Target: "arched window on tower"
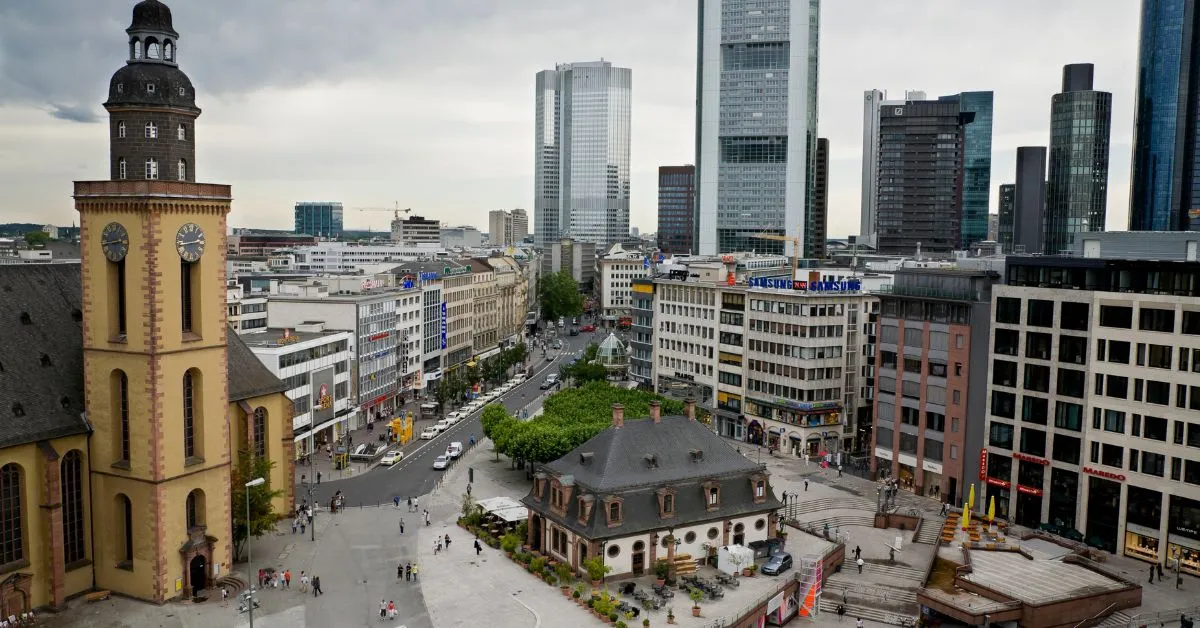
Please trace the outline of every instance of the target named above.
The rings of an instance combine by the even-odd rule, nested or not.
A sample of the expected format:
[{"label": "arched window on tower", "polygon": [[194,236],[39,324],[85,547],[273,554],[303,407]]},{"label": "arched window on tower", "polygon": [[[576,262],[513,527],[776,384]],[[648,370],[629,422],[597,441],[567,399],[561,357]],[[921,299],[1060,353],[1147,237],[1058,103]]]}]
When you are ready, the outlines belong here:
[{"label": "arched window on tower", "polygon": [[63,457],[60,468],[60,477],[62,512],[62,530],[66,564],[71,564],[86,559],[86,550],[84,529],[82,456],[79,450],[72,450]]},{"label": "arched window on tower", "polygon": [[203,386],[201,375],[197,369],[193,368],[185,372],[183,379],[183,441],[185,458],[190,462],[203,457],[202,443],[203,437],[202,425],[203,411],[201,403]]},{"label": "arched window on tower", "polygon": [[118,555],[121,559],[116,566],[121,569],[133,570],[134,543],[133,536],[133,517],[131,500],[124,494],[118,493],[114,498],[114,524],[115,540],[119,551]]},{"label": "arched window on tower", "polygon": [[140,39],[134,38],[131,42],[131,49],[130,53],[131,59],[142,59],[142,43]]},{"label": "arched window on tower", "polygon": [[148,158],[145,163],[145,178],[149,180],[155,180],[159,178],[158,161],[154,158]]},{"label": "arched window on tower", "polygon": [[118,158],[118,179],[123,180],[127,178],[127,163],[125,157]]},{"label": "arched window on tower", "polygon": [[267,450],[266,447],[266,417],[267,415],[265,407],[257,407],[253,413],[253,420],[254,456],[265,459]]},{"label": "arched window on tower", "polygon": [[118,138],[126,138],[126,125],[123,121],[118,123]]},{"label": "arched window on tower", "polygon": [[145,126],[145,137],[149,139],[156,139],[158,136],[158,130],[157,125],[153,122],[148,122]]},{"label": "arched window on tower", "polygon": [[187,165],[186,160],[180,159],[178,162],[178,180],[185,181],[187,177]]},{"label": "arched window on tower", "polygon": [[183,124],[179,124],[177,128],[177,140],[182,141],[186,141],[186,129]]},{"label": "arched window on tower", "polygon": [[206,525],[205,514],[206,510],[205,495],[203,491],[199,489],[195,489],[188,494],[185,505],[186,519],[186,523],[188,530],[201,526]]},{"label": "arched window on tower", "polygon": [[160,48],[158,43],[152,40],[148,40],[146,46],[146,57],[149,59],[160,59]]},{"label": "arched window on tower", "polygon": [[173,41],[169,40],[164,40],[163,49],[163,59],[167,61],[174,61],[174,57],[175,47]]},{"label": "arched window on tower", "polygon": [[7,565],[24,559],[23,511],[22,500],[22,472],[20,467],[12,462],[0,468],[0,564]]}]

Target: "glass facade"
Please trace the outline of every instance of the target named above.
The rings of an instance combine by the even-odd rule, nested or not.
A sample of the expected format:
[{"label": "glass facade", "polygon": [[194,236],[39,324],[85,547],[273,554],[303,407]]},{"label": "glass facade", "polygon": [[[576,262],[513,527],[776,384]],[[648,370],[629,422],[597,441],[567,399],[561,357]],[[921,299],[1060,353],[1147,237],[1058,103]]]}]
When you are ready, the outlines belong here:
[{"label": "glass facade", "polygon": [[961,238],[960,246],[965,249],[976,243],[987,239],[987,225],[989,210],[991,160],[992,144],[993,91],[977,91],[942,97],[938,100],[959,102],[961,112],[969,112],[974,114],[973,120],[965,126],[962,196],[962,209],[960,227]]},{"label": "glass facade", "polygon": [[294,208],[294,232],[298,234],[306,234],[321,238],[340,239],[343,233],[343,208],[342,203],[332,202],[297,202]]},{"label": "glass facade", "polygon": [[1075,233],[1101,231],[1105,229],[1112,99],[1111,93],[1092,90],[1058,92],[1052,99],[1051,130],[1047,184],[1045,243],[1042,252],[1055,255],[1071,248]]},{"label": "glass facade", "polygon": [[[764,233],[797,237],[806,251],[811,249],[808,218],[815,197],[813,154],[816,146],[818,41],[820,0],[701,0],[699,10],[697,142],[696,252],[706,254],[747,251],[779,254],[791,249],[787,241],[755,237]],[[793,81],[792,72],[802,72],[802,80]]]},{"label": "glass facade", "polygon": [[1140,33],[1129,229],[1161,231],[1200,230],[1200,150],[1197,100],[1200,96],[1199,78],[1194,74],[1200,70],[1200,45],[1194,40],[1197,15],[1186,0],[1143,0]]},{"label": "glass facade", "polygon": [[997,241],[1001,244],[1003,253],[1012,252],[1013,242],[1015,211],[1015,184],[1002,184],[999,188],[999,213],[998,218]]},{"label": "glass facade", "polygon": [[695,167],[691,165],[685,166],[665,166],[659,168],[658,191],[658,222],[657,245],[664,252],[675,254],[692,252],[693,243],[695,187]]},{"label": "glass facade", "polygon": [[536,77],[535,166],[535,232],[537,245],[547,246],[566,236],[603,246],[625,239],[629,233],[631,103],[631,69],[612,66],[608,61],[559,64],[556,69],[539,72]]}]

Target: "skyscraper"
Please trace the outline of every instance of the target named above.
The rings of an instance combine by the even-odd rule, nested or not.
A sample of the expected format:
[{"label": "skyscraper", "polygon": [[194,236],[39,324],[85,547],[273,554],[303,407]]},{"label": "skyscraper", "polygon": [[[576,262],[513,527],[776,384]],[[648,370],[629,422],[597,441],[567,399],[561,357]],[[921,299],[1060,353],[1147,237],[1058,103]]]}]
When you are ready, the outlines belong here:
[{"label": "skyscraper", "polygon": [[989,211],[993,104],[993,91],[975,91],[940,97],[938,101],[959,102],[960,111],[974,113],[973,119],[965,128],[963,169],[961,235],[959,246],[964,249],[987,238],[987,223]]},{"label": "skyscraper", "polygon": [[658,204],[657,245],[662,251],[674,254],[685,254],[693,252],[694,213],[695,207],[695,165],[684,165],[682,166],[660,166],[658,178]]},{"label": "skyscraper", "polygon": [[778,253],[792,252],[793,242],[757,238],[759,234],[785,235],[802,245],[811,242],[805,233],[813,192],[811,178],[816,139],[816,110],[819,16],[820,0],[699,0],[696,128],[697,166],[696,227],[695,247],[701,255],[750,250]]},{"label": "skyscraper", "polygon": [[1043,253],[1055,254],[1071,248],[1075,233],[1101,231],[1105,228],[1112,94],[1093,90],[1094,65],[1090,64],[1073,64],[1064,66],[1062,92],[1052,97],[1051,128]]},{"label": "skyscraper", "polygon": [[863,138],[860,224],[859,242],[873,247],[877,243],[876,225],[878,201],[877,192],[879,171],[879,132],[880,110],[886,98],[886,94],[878,89],[864,91]]},{"label": "skyscraper", "polygon": [[546,247],[566,237],[603,245],[624,240],[629,232],[631,83],[631,69],[614,67],[610,62],[602,61],[560,64],[553,70],[540,71],[536,76],[535,163],[535,229],[537,246]]},{"label": "skyscraper", "polygon": [[514,244],[523,240],[529,234],[529,220],[526,211],[522,208],[515,208],[510,212],[512,223],[512,238]]},{"label": "skyscraper", "polygon": [[1001,250],[1005,253],[1012,252],[1015,215],[1015,184],[1001,184],[999,188],[998,201],[999,209],[996,241],[1001,245]]},{"label": "skyscraper", "polygon": [[294,209],[294,233],[305,234],[316,236],[320,238],[337,239],[341,237],[343,232],[343,205],[339,202],[296,202]]},{"label": "skyscraper", "polygon": [[1039,146],[1017,147],[1016,174],[1013,206],[1012,251],[1023,253],[1036,253],[1043,250],[1044,246],[1046,191],[1046,170],[1047,148]]},{"label": "skyscraper", "polygon": [[812,258],[824,258],[827,252],[826,248],[828,212],[829,143],[827,138],[817,138],[813,162],[812,186],[813,190],[811,209],[807,214],[808,222],[806,233],[806,239],[805,256]]},{"label": "skyscraper", "polygon": [[1129,230],[1200,230],[1200,179],[1195,169],[1200,162],[1200,126],[1197,116],[1200,98],[1200,43],[1197,39],[1200,16],[1193,2],[1182,0],[1143,0],[1140,32],[1129,226]]},{"label": "skyscraper", "polygon": [[[917,251],[947,253],[960,248],[965,127],[973,121],[975,114],[961,109],[959,101],[914,100],[899,102],[885,101],[880,109],[876,221],[876,247],[879,252],[890,254],[912,254]],[[925,96],[919,91],[908,96]]]}]

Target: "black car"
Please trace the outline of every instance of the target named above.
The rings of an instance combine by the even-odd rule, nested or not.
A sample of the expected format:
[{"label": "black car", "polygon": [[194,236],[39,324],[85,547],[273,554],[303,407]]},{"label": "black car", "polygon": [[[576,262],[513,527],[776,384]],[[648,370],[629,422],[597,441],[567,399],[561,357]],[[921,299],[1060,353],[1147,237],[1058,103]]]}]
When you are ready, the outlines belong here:
[{"label": "black car", "polygon": [[786,552],[779,552],[771,556],[762,566],[760,570],[764,575],[777,575],[791,569],[793,565],[793,561],[791,555]]},{"label": "black car", "polygon": [[578,328],[572,327],[569,332],[570,337],[571,336],[578,336],[580,332]]}]

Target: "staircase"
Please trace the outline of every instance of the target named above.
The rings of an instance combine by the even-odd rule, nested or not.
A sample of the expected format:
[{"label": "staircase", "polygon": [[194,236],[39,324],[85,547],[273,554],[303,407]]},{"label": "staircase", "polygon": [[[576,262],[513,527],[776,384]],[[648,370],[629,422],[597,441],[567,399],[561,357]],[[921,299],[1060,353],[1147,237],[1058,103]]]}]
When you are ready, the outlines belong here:
[{"label": "staircase", "polygon": [[819,534],[823,529],[826,523],[831,528],[854,526],[873,528],[875,520],[873,515],[860,515],[846,514],[818,519],[796,522],[803,528],[814,528]]},{"label": "staircase", "polygon": [[858,582],[850,581],[848,576],[841,574],[836,574],[828,579],[823,588],[823,594],[836,602],[841,600],[844,594],[849,601],[860,601],[866,597],[873,598],[877,601],[890,603],[911,604],[915,605],[917,601],[917,594],[915,590],[897,587],[881,586],[860,586]]},{"label": "staircase", "polygon": [[809,500],[804,500],[802,492],[800,503],[787,506],[785,510],[788,516],[795,516],[817,512],[824,510],[863,510],[874,513],[875,504],[863,498],[847,496],[843,497],[827,497]]},{"label": "staircase", "polygon": [[675,573],[679,576],[693,574],[697,571],[696,561],[688,554],[677,554],[674,558]]},{"label": "staircase", "polygon": [[248,583],[238,574],[231,574],[220,578],[214,582],[213,587],[219,595],[220,588],[224,588],[228,590],[230,598],[236,598],[237,595],[248,589]]},{"label": "staircase", "polygon": [[[845,617],[849,623],[859,618],[891,625],[903,625],[903,619],[915,620],[914,615],[903,615],[884,610],[869,608],[849,602],[845,607]],[[840,597],[836,599],[823,595],[820,601],[819,607],[822,614],[828,613],[831,617],[836,617],[836,611],[840,601]]]},{"label": "staircase", "polygon": [[914,542],[932,545],[936,545],[938,540],[942,533],[942,520],[929,518],[923,520],[919,531],[914,539]]},{"label": "staircase", "polygon": [[918,586],[922,585],[926,574],[924,570],[897,563],[897,564],[866,562],[864,566],[864,572],[874,575],[880,575],[913,582]]},{"label": "staircase", "polygon": [[1104,619],[1101,623],[1097,624],[1097,628],[1124,628],[1129,626],[1132,618],[1126,611],[1118,611]]}]

